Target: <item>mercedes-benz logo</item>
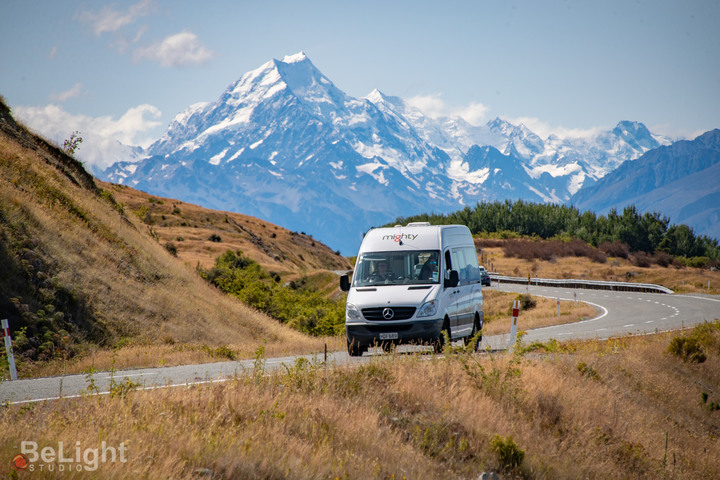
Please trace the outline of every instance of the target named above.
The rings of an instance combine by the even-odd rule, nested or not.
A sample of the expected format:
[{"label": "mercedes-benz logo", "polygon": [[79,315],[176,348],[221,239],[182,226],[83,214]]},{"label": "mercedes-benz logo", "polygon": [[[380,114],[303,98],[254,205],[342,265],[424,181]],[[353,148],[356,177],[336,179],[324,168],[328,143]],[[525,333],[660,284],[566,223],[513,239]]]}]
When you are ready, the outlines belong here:
[{"label": "mercedes-benz logo", "polygon": [[390,308],[385,308],[382,313],[384,319],[385,318],[387,320],[391,320],[394,316],[394,311]]}]

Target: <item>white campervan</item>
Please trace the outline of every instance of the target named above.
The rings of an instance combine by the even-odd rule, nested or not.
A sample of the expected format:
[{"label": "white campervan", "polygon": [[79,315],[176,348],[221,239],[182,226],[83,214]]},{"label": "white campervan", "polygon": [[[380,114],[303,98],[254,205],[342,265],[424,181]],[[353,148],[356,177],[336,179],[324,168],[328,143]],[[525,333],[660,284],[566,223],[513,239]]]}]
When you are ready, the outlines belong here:
[{"label": "white campervan", "polygon": [[445,331],[451,340],[463,338],[467,341],[483,328],[482,287],[476,250],[469,228],[461,225],[432,226],[428,223],[411,223],[406,226],[373,229],[366,234],[359,251],[351,283],[347,275],[341,277],[341,289],[348,292],[345,323],[348,349],[350,356],[360,356],[373,344],[387,349],[396,343],[432,344],[437,352],[442,349]]}]

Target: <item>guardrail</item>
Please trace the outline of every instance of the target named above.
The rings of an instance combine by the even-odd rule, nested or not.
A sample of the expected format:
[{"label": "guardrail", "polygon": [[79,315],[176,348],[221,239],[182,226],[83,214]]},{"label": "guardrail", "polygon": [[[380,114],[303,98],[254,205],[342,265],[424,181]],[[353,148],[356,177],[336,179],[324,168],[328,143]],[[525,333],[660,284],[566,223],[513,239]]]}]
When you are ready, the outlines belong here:
[{"label": "guardrail", "polygon": [[576,289],[595,289],[615,291],[646,292],[670,294],[675,293],[662,285],[625,282],[618,282],[572,279],[549,279],[505,276],[493,273],[489,273],[491,280],[495,282],[520,284],[527,285],[554,287]]}]

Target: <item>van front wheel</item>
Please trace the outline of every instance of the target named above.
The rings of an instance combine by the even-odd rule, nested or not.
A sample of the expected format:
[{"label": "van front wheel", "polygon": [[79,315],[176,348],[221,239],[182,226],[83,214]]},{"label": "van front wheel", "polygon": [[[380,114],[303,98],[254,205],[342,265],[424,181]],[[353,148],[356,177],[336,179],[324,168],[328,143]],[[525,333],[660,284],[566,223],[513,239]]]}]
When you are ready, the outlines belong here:
[{"label": "van front wheel", "polygon": [[436,338],[433,343],[433,348],[435,353],[438,354],[443,352],[444,346],[446,341],[450,342],[451,340],[449,324],[449,320],[446,318],[441,329],[439,337]]}]

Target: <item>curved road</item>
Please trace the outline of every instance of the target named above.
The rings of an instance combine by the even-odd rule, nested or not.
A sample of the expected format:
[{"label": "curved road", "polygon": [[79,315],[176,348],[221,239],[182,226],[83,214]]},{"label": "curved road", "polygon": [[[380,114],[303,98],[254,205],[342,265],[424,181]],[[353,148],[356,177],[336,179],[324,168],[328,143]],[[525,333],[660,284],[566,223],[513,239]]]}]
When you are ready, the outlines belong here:
[{"label": "curved road", "polygon": [[[574,301],[574,293],[577,293],[577,300],[595,306],[598,314],[595,318],[575,323],[560,325],[529,330],[524,338],[525,342],[534,341],[544,341],[554,338],[558,340],[573,339],[602,339],[629,334],[644,334],[677,329],[690,326],[720,318],[720,297],[700,294],[679,295],[675,294],[619,292],[604,290],[573,290],[562,288],[529,286],[529,294],[568,301]],[[505,348],[509,340],[509,334],[487,338],[487,344],[491,349]],[[503,285],[500,290],[524,293],[528,287],[520,285]],[[522,312],[518,320],[518,330],[522,330]],[[486,346],[485,338],[482,346]]]},{"label": "curved road", "polygon": [[[600,339],[629,334],[642,334],[688,327],[720,317],[720,298],[708,295],[694,294],[687,295],[617,292],[602,290],[577,290],[577,300],[596,306],[598,314],[595,318],[575,323],[529,330],[524,340],[528,342],[555,339]],[[113,381],[117,383],[131,381],[146,388],[165,388],[226,381],[236,375],[260,373],[294,363],[298,357],[265,359],[262,363],[249,360],[171,367],[149,368],[120,371],[95,373],[92,377],[97,393],[107,394]],[[25,403],[75,397],[88,393],[88,386],[91,380],[86,374],[61,376],[0,382],[0,403]],[[573,301],[573,291],[562,288],[529,286],[529,294]],[[506,348],[509,340],[509,335],[484,336],[481,347],[497,350]],[[328,353],[328,362],[339,364],[367,362],[372,354],[357,358],[351,358],[344,352]],[[520,285],[502,285],[501,291],[525,292],[528,287]],[[308,359],[325,360],[321,354],[303,356]],[[518,329],[522,330],[522,313],[518,322]]]}]

